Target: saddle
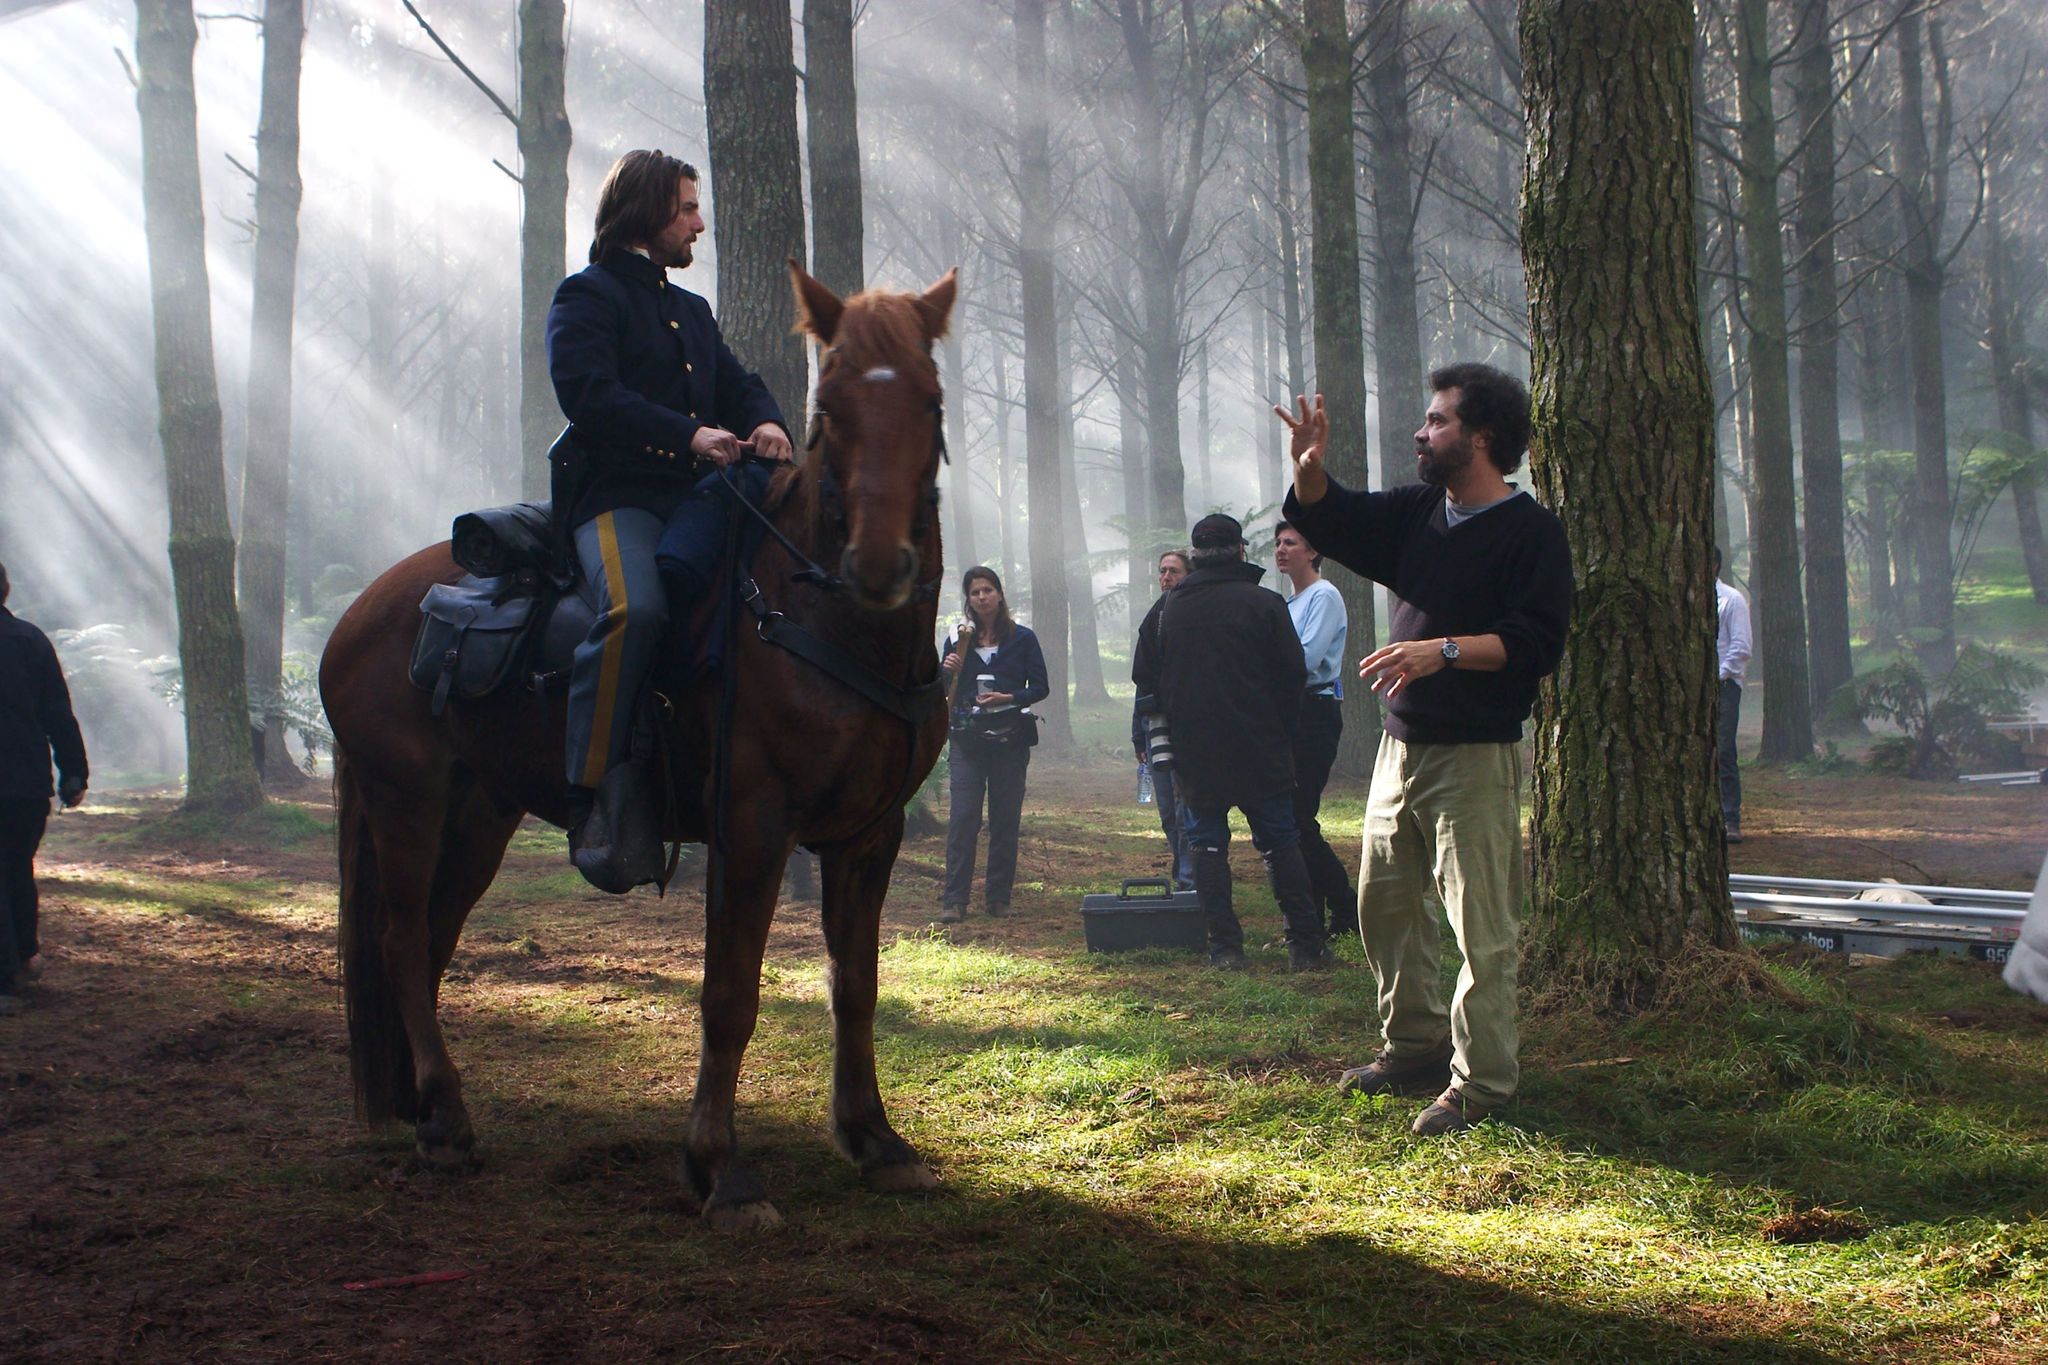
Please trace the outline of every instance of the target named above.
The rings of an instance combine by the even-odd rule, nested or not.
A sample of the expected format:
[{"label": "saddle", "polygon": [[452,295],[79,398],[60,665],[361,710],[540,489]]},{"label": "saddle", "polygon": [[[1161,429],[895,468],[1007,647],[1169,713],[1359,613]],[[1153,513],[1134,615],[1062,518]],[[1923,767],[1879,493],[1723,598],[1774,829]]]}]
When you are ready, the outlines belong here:
[{"label": "saddle", "polygon": [[463,514],[453,522],[450,554],[468,573],[454,583],[434,585],[421,601],[422,620],[410,662],[410,681],[431,694],[433,714],[440,715],[450,700],[479,701],[517,687],[544,695],[565,685],[574,649],[594,625],[595,612],[577,588],[581,579],[573,556],[560,553],[554,534],[550,503],[528,502]]}]

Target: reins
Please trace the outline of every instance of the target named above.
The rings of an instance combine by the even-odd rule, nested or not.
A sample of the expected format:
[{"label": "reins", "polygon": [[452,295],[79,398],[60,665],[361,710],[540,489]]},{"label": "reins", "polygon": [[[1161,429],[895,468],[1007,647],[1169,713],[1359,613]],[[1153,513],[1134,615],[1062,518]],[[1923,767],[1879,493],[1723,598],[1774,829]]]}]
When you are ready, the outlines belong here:
[{"label": "reins", "polygon": [[[860,839],[909,799],[916,786],[914,771],[918,730],[934,701],[942,699],[945,679],[937,669],[928,682],[905,685],[885,677],[843,647],[815,633],[770,606],[757,580],[740,564],[738,517],[728,518],[722,579],[733,586],[719,609],[723,646],[719,708],[713,736],[713,805],[707,877],[707,917],[724,912],[727,822],[732,793],[731,764],[737,692],[737,602],[752,611],[758,638],[803,660],[878,708],[905,722],[908,750],[897,797],[841,843]],[[755,519],[799,566],[788,575],[790,581],[809,583],[828,593],[846,593],[850,588],[843,577],[824,568],[741,493],[728,466],[717,471],[722,496]],[[815,417],[804,447],[818,459],[818,510],[832,519],[831,536],[843,542],[850,530],[832,467],[820,448],[826,432],[822,413]],[[943,415],[935,398],[933,453],[925,476],[924,505],[913,528],[914,539],[924,540],[939,506],[937,475],[940,462],[951,463],[945,446]],[[943,575],[916,586],[898,612],[937,600]]]}]

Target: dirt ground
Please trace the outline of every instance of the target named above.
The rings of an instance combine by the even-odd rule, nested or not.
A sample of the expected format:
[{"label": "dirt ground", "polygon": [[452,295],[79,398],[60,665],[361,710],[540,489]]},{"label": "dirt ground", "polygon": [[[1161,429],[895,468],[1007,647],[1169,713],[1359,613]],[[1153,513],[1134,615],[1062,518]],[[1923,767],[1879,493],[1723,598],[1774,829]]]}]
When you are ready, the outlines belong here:
[{"label": "dirt ground", "polygon": [[[604,898],[562,871],[559,834],[541,828],[517,841],[498,888],[470,922],[442,1006],[490,1159],[479,1174],[453,1179],[416,1169],[405,1133],[366,1134],[351,1118],[334,940],[331,836],[167,840],[157,827],[170,806],[160,797],[55,817],[42,860],[45,975],[23,1014],[0,1024],[0,1359],[520,1357],[965,1358],[980,1356],[986,1320],[974,1298],[919,1294],[904,1268],[935,1252],[911,1226],[870,1231],[854,1173],[825,1153],[821,1113],[806,1131],[758,1116],[822,1092],[822,1051],[757,1050],[742,1081],[742,1118],[757,1167],[813,1218],[808,1232],[728,1243],[703,1232],[673,1172],[674,1137],[694,1074],[700,896]],[[1738,869],[2028,887],[2048,845],[2048,793],[1774,774],[1751,777]],[[1072,890],[1143,870],[1161,846],[1129,817],[1128,775],[1106,761],[1090,769],[1038,765],[1021,854],[1016,917],[970,919],[953,940],[1056,954],[1080,947]],[[930,833],[907,843],[886,913],[883,940],[928,932],[943,862],[942,838]],[[774,964],[816,963],[825,956],[814,910],[792,903],[778,919],[768,956]],[[462,1276],[415,1287],[350,1288],[371,1280],[441,1271]]]}]

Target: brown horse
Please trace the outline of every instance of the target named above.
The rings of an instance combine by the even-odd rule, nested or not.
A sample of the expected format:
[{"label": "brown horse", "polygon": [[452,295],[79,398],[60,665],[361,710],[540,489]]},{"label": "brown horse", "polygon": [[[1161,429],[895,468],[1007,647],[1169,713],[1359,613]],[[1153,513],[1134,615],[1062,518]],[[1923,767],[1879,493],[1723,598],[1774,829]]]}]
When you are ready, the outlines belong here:
[{"label": "brown horse", "polygon": [[[461,577],[445,543],[415,553],[373,582],[338,623],[322,659],[320,685],[336,741],[343,979],[357,1107],[369,1121],[411,1120],[421,1157],[437,1165],[466,1165],[475,1137],[437,1017],[438,988],[468,913],[490,885],[523,814],[564,822],[564,704],[517,694],[448,707],[439,717],[408,679],[407,665],[426,589]],[[698,1081],[683,1141],[682,1172],[716,1228],[772,1227],[780,1216],[738,1157],[732,1116],[739,1068],[758,1016],[760,967],[786,861],[797,842],[818,849],[834,1034],[832,1136],[873,1188],[930,1188],[933,1174],[887,1121],[877,1083],[873,1038],[880,912],[903,832],[903,799],[932,768],[945,735],[944,709],[934,704],[906,724],[748,628],[742,611],[734,651],[738,675],[723,826],[724,903],[707,914]],[[753,560],[753,575],[776,610],[901,687],[930,683],[941,549],[935,507],[941,397],[930,346],[948,327],[957,271],[921,295],[867,292],[843,302],[791,263],[804,329],[824,346],[816,402],[820,426],[801,467],[778,475],[768,498],[776,528],[812,561],[838,567],[834,582],[791,581],[800,561],[771,539]],[[680,772],[672,837],[704,841],[713,804],[709,755],[721,688],[714,679],[675,698]]]}]

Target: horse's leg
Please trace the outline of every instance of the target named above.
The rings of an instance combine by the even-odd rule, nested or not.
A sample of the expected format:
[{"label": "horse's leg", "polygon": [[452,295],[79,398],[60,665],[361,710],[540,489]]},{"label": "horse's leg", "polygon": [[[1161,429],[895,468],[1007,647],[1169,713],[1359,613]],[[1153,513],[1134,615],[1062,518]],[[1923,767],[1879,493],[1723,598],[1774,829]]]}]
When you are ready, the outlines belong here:
[{"label": "horse's leg", "polygon": [[[449,783],[439,853],[427,902],[426,931],[428,1002],[423,1028],[415,1029],[411,1015],[406,1016],[408,1034],[414,1044],[416,1074],[436,1079],[421,1084],[420,1117],[415,1131],[420,1158],[435,1166],[454,1167],[468,1163],[475,1136],[462,1096],[459,1072],[448,1052],[438,1021],[439,988],[468,914],[494,880],[506,847],[524,815],[520,810],[501,808],[466,770],[458,769]],[[417,945],[407,942],[405,960],[409,963]],[[409,1006],[409,993],[400,993],[401,1011]],[[429,1055],[431,1070],[420,1067],[422,1055]]]},{"label": "horse's leg", "polygon": [[761,1185],[738,1160],[733,1117],[739,1068],[758,1017],[761,965],[781,879],[791,844],[787,834],[769,834],[762,818],[749,819],[735,811],[725,877],[725,905],[708,911],[700,1011],[702,1027],[699,1074],[683,1144],[682,1174],[700,1200],[705,1220],[719,1232],[744,1232],[776,1227],[782,1220]]},{"label": "horse's leg", "polygon": [[830,995],[834,1033],[832,1128],[835,1143],[858,1167],[869,1186],[879,1190],[922,1190],[936,1187],[937,1179],[917,1153],[889,1124],[879,1092],[874,1047],[880,915],[904,828],[899,812],[854,847],[828,847],[821,856],[824,931],[831,960]]},{"label": "horse's leg", "polygon": [[462,1098],[459,1075],[449,1055],[437,1016],[438,970],[431,914],[437,888],[459,881],[464,850],[459,837],[453,850],[445,848],[455,824],[449,815],[467,804],[466,781],[444,771],[406,786],[386,782],[370,786],[365,812],[374,838],[386,911],[381,944],[384,969],[411,1050],[417,1097],[415,1112],[417,1153],[427,1164],[453,1169],[467,1164],[475,1136]]}]

